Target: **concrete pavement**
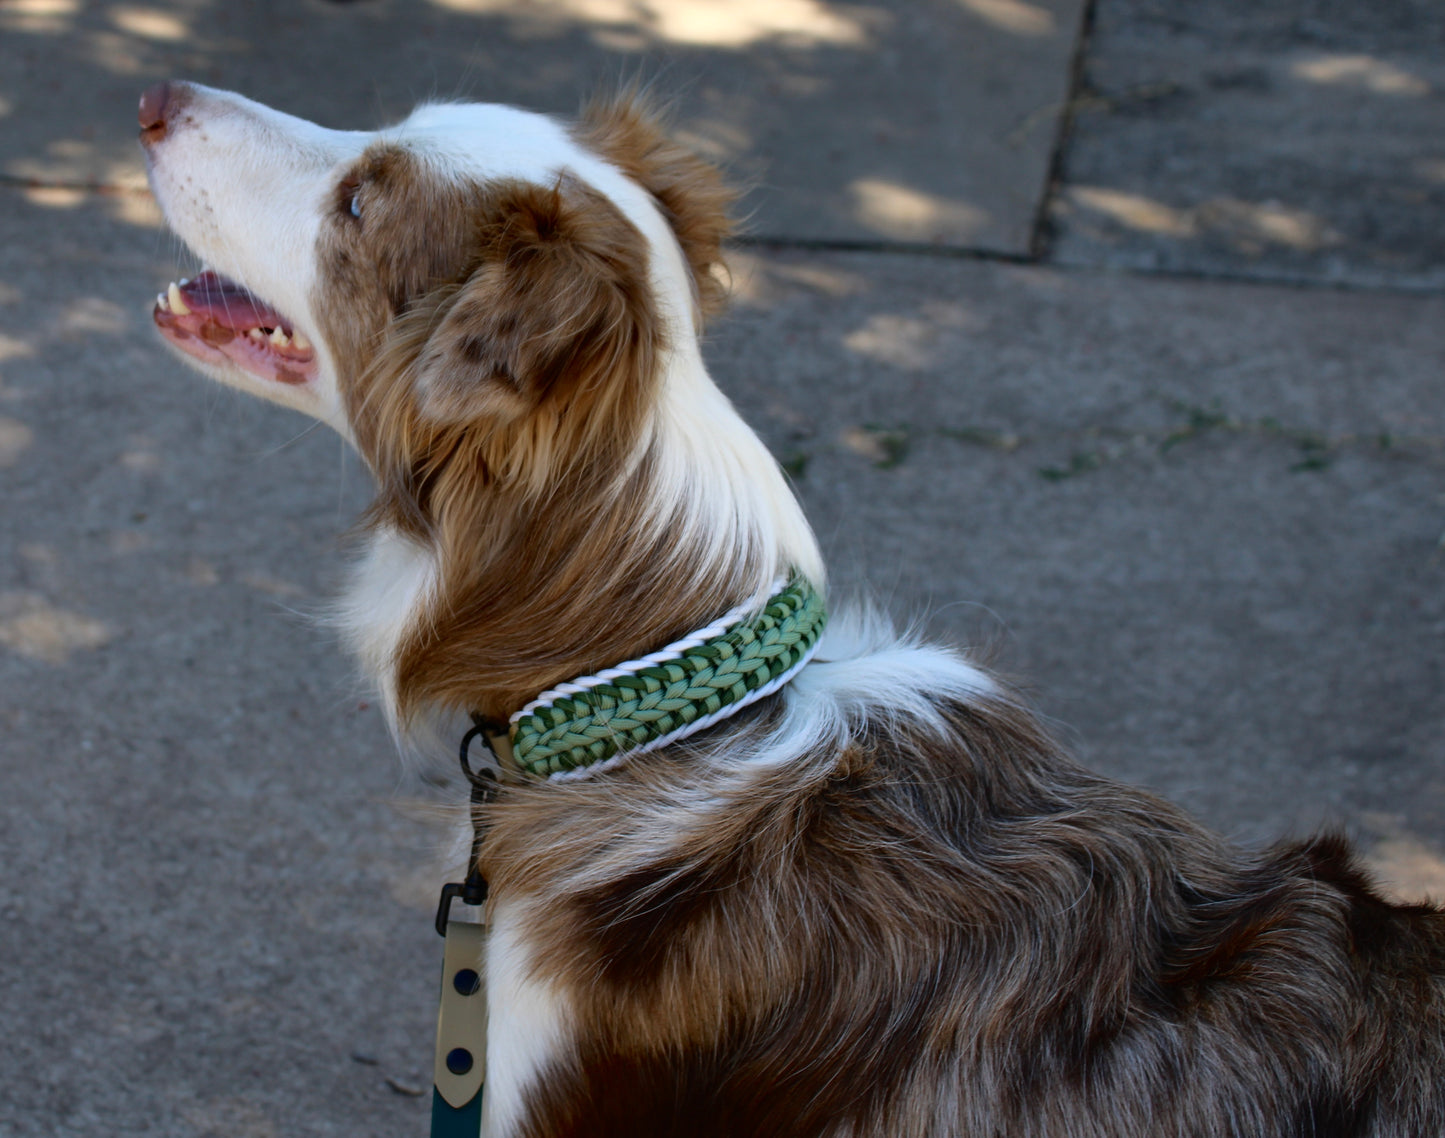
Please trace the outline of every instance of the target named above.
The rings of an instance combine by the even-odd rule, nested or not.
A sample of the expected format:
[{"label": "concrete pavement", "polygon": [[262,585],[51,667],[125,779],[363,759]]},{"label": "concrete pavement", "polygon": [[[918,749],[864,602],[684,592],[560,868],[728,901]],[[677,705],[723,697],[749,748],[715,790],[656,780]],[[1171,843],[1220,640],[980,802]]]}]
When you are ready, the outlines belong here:
[{"label": "concrete pavement", "polygon": [[1422,0],[1366,5],[1270,0],[1111,0],[1098,4],[1084,76],[1075,97],[1076,129],[1066,159],[1066,185],[1051,200],[1051,217],[1060,234],[1054,251],[1061,262],[1283,280],[1434,290],[1445,287],[1445,55],[1445,10]]},{"label": "concrete pavement", "polygon": [[462,96],[569,114],[597,87],[642,75],[677,102],[679,136],[760,190],[752,202],[751,231],[794,239],[871,242],[885,240],[1025,254],[1041,207],[1084,0],[913,0],[908,4],[830,4],[817,0],[455,0],[351,3],[179,0],[148,6],[19,0],[0,8],[0,74],[7,74],[7,143],[0,170],[13,177],[143,187],[144,173],[133,138],[135,91],[146,82],[174,74],[229,88],[333,127],[370,127],[404,116],[419,99]]},{"label": "concrete pavement", "polygon": [[[334,125],[370,126],[435,88],[567,111],[595,81],[656,67],[691,139],[754,179],[752,240],[735,252],[735,309],[710,337],[713,371],[790,470],[831,558],[836,590],[868,590],[901,616],[992,652],[1091,765],[1159,788],[1245,841],[1329,822],[1350,828],[1399,890],[1445,896],[1445,400],[1445,309],[1433,145],[1442,124],[1442,82],[1421,55],[1431,17],[1424,3],[1372,7],[1281,3],[1216,22],[1130,0],[1098,0],[1077,88],[1070,88],[1079,6],[984,0],[927,5],[477,0],[276,4],[0,0],[0,830],[0,1136],[422,1134],[439,942],[430,928],[440,790],[399,766],[379,718],[325,629],[314,626],[345,565],[345,531],[367,497],[364,475],[336,439],[290,415],[207,385],[163,352],[148,323],[148,297],[176,272],[176,252],[135,178],[133,99],[146,82],[175,73],[238,88]],[[1304,99],[1284,83],[1327,55],[1346,80]],[[1141,94],[1152,49],[1184,94]],[[1284,120],[1302,141],[1288,163],[1279,155]],[[1209,84],[1244,67],[1272,77]],[[1205,208],[1225,200],[1261,206],[1253,213]],[[1055,148],[1066,104],[1075,130]]]}]

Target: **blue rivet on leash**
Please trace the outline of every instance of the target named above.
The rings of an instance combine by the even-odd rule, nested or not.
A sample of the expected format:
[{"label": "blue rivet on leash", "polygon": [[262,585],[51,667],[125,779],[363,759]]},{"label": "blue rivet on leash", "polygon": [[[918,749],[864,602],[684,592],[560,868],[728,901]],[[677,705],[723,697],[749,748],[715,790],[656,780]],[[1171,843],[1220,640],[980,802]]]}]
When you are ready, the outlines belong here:
[{"label": "blue rivet on leash", "polygon": [[471,1052],[465,1048],[459,1047],[451,1050],[447,1055],[445,1060],[448,1070],[455,1075],[464,1075],[472,1068],[473,1060]]},{"label": "blue rivet on leash", "polygon": [[476,993],[480,987],[480,976],[474,969],[463,969],[454,974],[452,982],[455,991],[462,996],[470,996]]}]

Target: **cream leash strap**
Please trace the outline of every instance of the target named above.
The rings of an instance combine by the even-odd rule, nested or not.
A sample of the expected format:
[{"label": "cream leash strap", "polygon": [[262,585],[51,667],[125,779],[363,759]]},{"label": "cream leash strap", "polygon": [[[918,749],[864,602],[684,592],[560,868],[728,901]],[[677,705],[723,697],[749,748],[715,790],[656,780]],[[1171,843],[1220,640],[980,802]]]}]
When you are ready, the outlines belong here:
[{"label": "cream leash strap", "polygon": [[[460,765],[469,782],[473,838],[465,881],[443,885],[435,925],[445,940],[444,963],[435,1052],[431,1138],[478,1138],[481,1124],[487,1031],[487,1010],[485,984],[485,925],[482,919],[488,888],[478,866],[484,828],[482,809],[496,798],[498,784],[495,772],[483,765],[473,770],[469,753],[472,742],[480,736],[496,756],[495,744],[484,721],[477,720],[460,744]],[[450,914],[454,898],[473,909],[477,920],[453,920]]]}]

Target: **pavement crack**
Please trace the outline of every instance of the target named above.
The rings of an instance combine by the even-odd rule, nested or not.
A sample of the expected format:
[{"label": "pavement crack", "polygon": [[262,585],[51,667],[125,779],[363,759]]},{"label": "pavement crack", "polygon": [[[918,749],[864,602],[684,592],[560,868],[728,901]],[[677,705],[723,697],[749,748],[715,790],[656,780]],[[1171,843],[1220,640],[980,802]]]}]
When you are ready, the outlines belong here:
[{"label": "pavement crack", "polygon": [[0,173],[0,187],[4,187],[22,190],[65,190],[90,193],[107,196],[132,196],[151,197],[150,191],[147,187],[129,186],[106,182],[65,179],[52,179],[22,176]]},{"label": "pavement crack", "polygon": [[1015,136],[1021,138],[1036,125],[1034,119],[1046,113],[1057,117],[1045,175],[1030,222],[1028,244],[1031,260],[1042,263],[1049,257],[1053,242],[1052,216],[1054,203],[1066,180],[1066,161],[1079,99],[1086,95],[1086,67],[1095,24],[1096,0],[1086,0],[1081,9],[1074,49],[1070,62],[1066,99],[1061,105],[1036,111],[1016,127],[1007,140],[1011,146],[1016,146]]},{"label": "pavement crack", "polygon": [[1037,262],[1032,255],[978,247],[886,240],[794,237],[785,235],[749,234],[732,237],[728,243],[732,247],[765,251],[794,250],[808,252],[830,252],[921,256],[942,259],[995,262],[1016,265],[1032,265]]}]

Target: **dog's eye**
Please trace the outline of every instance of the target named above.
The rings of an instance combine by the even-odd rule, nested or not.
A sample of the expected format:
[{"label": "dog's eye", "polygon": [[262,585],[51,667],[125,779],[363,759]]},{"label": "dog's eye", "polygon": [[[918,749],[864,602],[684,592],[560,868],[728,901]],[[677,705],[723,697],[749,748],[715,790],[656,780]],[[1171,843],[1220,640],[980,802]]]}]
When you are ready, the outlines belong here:
[{"label": "dog's eye", "polygon": [[358,178],[347,178],[337,186],[335,199],[337,211],[358,220],[362,218],[362,200],[363,182]]}]

